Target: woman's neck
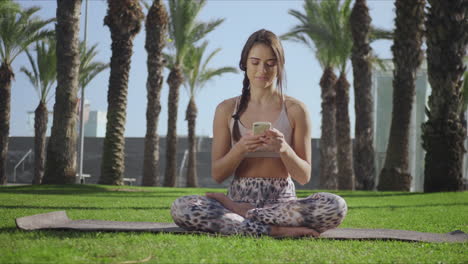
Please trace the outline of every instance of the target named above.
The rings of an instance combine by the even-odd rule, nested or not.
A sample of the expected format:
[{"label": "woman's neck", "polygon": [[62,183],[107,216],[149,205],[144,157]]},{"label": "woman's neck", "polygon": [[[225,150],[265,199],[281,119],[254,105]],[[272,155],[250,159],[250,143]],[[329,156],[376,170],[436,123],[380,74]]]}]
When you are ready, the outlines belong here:
[{"label": "woman's neck", "polygon": [[273,102],[281,101],[280,94],[272,85],[271,87],[265,88],[253,88],[253,90],[251,86],[250,95],[250,101],[253,103],[262,105],[265,104],[270,104]]}]

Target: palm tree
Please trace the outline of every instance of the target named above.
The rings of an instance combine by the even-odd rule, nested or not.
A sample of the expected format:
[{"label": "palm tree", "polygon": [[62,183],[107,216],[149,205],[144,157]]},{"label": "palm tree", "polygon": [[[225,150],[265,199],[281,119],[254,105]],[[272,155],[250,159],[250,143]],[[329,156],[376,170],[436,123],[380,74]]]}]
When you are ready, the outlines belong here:
[{"label": "palm tree", "polygon": [[335,54],[337,58],[340,74],[338,79],[335,84],[336,96],[336,136],[337,150],[338,172],[338,188],[341,190],[353,190],[355,187],[355,181],[353,161],[352,142],[350,136],[350,123],[348,110],[349,100],[349,89],[350,85],[346,77],[347,67],[347,63],[351,55],[352,47],[352,36],[349,21],[351,10],[350,8],[351,0],[345,0],[341,6],[339,1],[328,1],[327,8],[329,14],[334,15],[328,22],[332,31],[336,39],[334,42],[335,50]]},{"label": "palm tree", "polygon": [[[57,59],[56,54],[56,45],[55,38],[51,37],[46,41],[36,42],[35,50],[37,51],[35,60],[27,49],[26,52],[31,65],[31,71],[24,67],[20,69],[28,78],[39,95],[39,104],[35,111],[35,119],[34,123],[35,131],[35,170],[33,180],[33,184],[41,184],[44,171],[46,143],[46,134],[48,119],[48,113],[47,104],[51,90],[56,81],[56,77],[57,73],[56,68]],[[79,78],[80,88],[86,87],[89,82],[99,73],[103,70],[109,65],[99,62],[94,62],[93,59],[97,54],[96,45],[92,46],[89,50],[85,50],[85,46],[82,42],[80,45],[80,74]]]},{"label": "palm tree", "polygon": [[350,24],[353,40],[352,54],[351,58],[353,69],[353,78],[355,110],[355,133],[354,148],[353,152],[356,189],[363,190],[373,190],[375,183],[375,172],[373,140],[374,136],[373,107],[373,99],[371,91],[372,86],[371,73],[371,63],[370,58],[372,55],[372,50],[369,44],[369,40],[371,19],[367,5],[366,0],[356,0],[350,16]]},{"label": "palm tree", "polygon": [[465,115],[466,111],[467,113],[468,103],[468,72],[466,71],[465,71],[463,79],[462,94],[463,101],[462,102],[462,109],[460,112],[460,119],[465,130],[465,134],[466,134],[467,126],[468,125],[467,122]]},{"label": "palm tree", "polygon": [[[317,58],[324,69],[320,84],[322,91],[322,134],[320,144],[321,157],[320,166],[320,180],[322,188],[337,189],[339,184],[341,188],[352,189],[354,185],[353,167],[351,141],[349,135],[349,119],[347,111],[349,82],[345,79],[346,64],[351,55],[352,45],[351,30],[349,25],[350,9],[350,1],[346,0],[341,6],[339,0],[325,1],[306,0],[304,4],[304,13],[290,9],[289,13],[298,19],[300,23],[294,27],[290,32],[284,35],[282,39],[292,39],[303,43],[310,47],[314,44]],[[387,39],[393,36],[392,32],[370,26],[370,40]],[[333,67],[339,67],[340,77],[337,84],[336,76],[333,72]],[[337,174],[340,174],[339,180]]]},{"label": "palm tree", "polygon": [[124,148],[125,140],[124,136],[126,116],[128,82],[133,44],[133,39],[140,30],[142,21],[144,17],[140,4],[138,0],[108,0],[108,13],[103,22],[110,28],[112,41],[112,48],[111,67],[108,94],[108,105],[106,135],[104,140],[100,182],[102,184],[123,185],[124,163]]},{"label": "palm tree", "polygon": [[423,125],[423,146],[426,151],[425,162],[425,171],[424,192],[453,191],[462,190],[463,186],[462,177],[462,161],[465,151],[463,145],[466,131],[459,117],[463,103],[461,99],[462,87],[462,77],[467,68],[462,61],[466,53],[468,41],[468,7],[465,0],[443,1],[428,0],[430,5],[426,21],[427,35],[427,57],[429,81],[432,89],[429,99],[427,112],[428,120]]},{"label": "palm tree", "polygon": [[43,183],[48,184],[54,184],[75,183],[76,179],[76,129],[77,99],[80,57],[79,52],[79,27],[81,8],[81,1],[64,0],[62,1],[57,1],[57,21],[55,30],[56,36],[57,72],[57,85],[55,97],[55,104],[53,110],[53,123],[47,149],[46,165]]},{"label": "palm tree", "polygon": [[184,81],[183,71],[184,69],[184,58],[191,46],[217,27],[225,19],[218,19],[207,23],[196,21],[197,16],[206,3],[206,0],[192,1],[185,1],[169,0],[169,15],[170,19],[169,26],[169,33],[171,40],[172,48],[175,49],[174,60],[174,65],[171,67],[167,82],[169,86],[168,107],[168,124],[166,142],[166,162],[164,186],[175,186],[176,182],[176,159],[177,137],[177,128],[176,128],[178,104],[179,90]]},{"label": "palm tree", "polygon": [[423,59],[423,52],[421,48],[423,40],[424,28],[423,30],[425,0],[410,1],[400,0],[395,1],[396,11],[396,17],[395,21],[396,25],[394,41],[392,48],[394,56],[393,60],[394,64],[393,95],[393,108],[389,139],[387,149],[385,163],[380,175],[378,187],[379,190],[390,190],[409,191],[411,184],[411,176],[409,170],[409,129],[411,118],[412,105],[414,100],[416,73]]},{"label": "palm tree", "polygon": [[31,66],[31,71],[24,67],[21,67],[20,71],[26,75],[39,96],[39,103],[35,111],[34,126],[35,130],[34,145],[34,152],[35,162],[34,171],[33,184],[41,184],[44,172],[46,144],[46,135],[48,120],[48,114],[47,103],[50,98],[50,92],[56,81],[56,62],[57,64],[55,38],[51,38],[47,41],[36,42],[35,48],[36,54],[35,60],[28,50],[25,50]]},{"label": "palm tree", "polygon": [[220,76],[226,73],[237,73],[237,70],[233,67],[224,67],[213,69],[207,67],[213,57],[222,50],[219,48],[210,53],[204,61],[202,61],[203,56],[205,53],[208,42],[204,41],[200,47],[191,47],[188,52],[185,58],[185,71],[184,69],[185,80],[184,85],[187,89],[187,91],[190,96],[189,102],[187,106],[185,119],[188,123],[188,140],[189,144],[187,177],[187,187],[198,187],[196,164],[196,154],[197,150],[196,145],[196,139],[195,130],[197,113],[197,109],[195,101],[195,96],[205,85],[209,81],[215,77]]},{"label": "palm tree", "polygon": [[294,27],[290,32],[282,36],[283,39],[289,39],[303,43],[312,48],[315,46],[315,53],[318,60],[324,70],[320,82],[322,97],[322,122],[321,129],[322,133],[320,143],[321,160],[320,165],[320,180],[321,188],[334,189],[338,189],[338,163],[337,156],[338,152],[337,141],[337,117],[343,116],[337,114],[337,95],[336,86],[337,78],[332,69],[340,64],[339,56],[337,54],[337,40],[341,41],[341,27],[342,19],[337,12],[339,3],[336,1],[321,1],[305,0],[304,7],[305,14],[295,10],[289,10],[289,13],[298,19],[300,23]]},{"label": "palm tree", "polygon": [[21,11],[17,5],[8,1],[2,1],[0,5],[0,57],[1,61],[0,72],[0,185],[7,184],[6,165],[6,161],[8,148],[10,112],[11,90],[11,83],[14,77],[14,73],[12,67],[14,60],[33,43],[50,35],[50,31],[43,28],[54,19],[42,20],[33,15],[40,9],[35,7]]},{"label": "palm tree", "polygon": [[164,67],[164,63],[162,51],[166,43],[167,39],[168,15],[165,7],[161,0],[154,0],[148,12],[146,19],[146,40],[145,47],[148,53],[147,64],[148,69],[147,86],[147,96],[148,100],[146,113],[147,127],[145,138],[144,163],[143,166],[143,186],[156,186],[160,184],[159,173],[159,137],[157,133],[157,128],[161,109],[160,96],[163,84],[163,77],[162,72]]}]

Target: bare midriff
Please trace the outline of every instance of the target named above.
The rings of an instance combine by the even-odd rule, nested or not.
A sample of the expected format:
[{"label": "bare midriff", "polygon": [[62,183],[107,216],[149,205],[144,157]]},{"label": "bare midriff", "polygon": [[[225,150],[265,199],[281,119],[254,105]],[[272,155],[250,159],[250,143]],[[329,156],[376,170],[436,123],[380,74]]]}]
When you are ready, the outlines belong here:
[{"label": "bare midriff", "polygon": [[236,169],[235,174],[237,177],[256,178],[288,178],[288,173],[284,163],[278,158],[254,157],[256,158],[245,158]]}]

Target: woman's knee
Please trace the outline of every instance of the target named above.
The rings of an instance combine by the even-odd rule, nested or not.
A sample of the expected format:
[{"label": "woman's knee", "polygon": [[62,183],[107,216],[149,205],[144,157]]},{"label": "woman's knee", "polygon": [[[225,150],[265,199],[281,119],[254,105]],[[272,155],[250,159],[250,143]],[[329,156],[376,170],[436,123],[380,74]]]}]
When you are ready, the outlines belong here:
[{"label": "woman's knee", "polygon": [[188,220],[187,218],[190,218],[190,214],[191,210],[192,207],[198,203],[196,201],[200,199],[200,196],[196,195],[191,195],[189,196],[183,196],[178,198],[172,203],[171,210],[171,215],[175,223],[179,225]]},{"label": "woman's knee", "polygon": [[323,232],[329,229],[335,228],[341,224],[345,217],[347,213],[347,204],[345,200],[341,197],[337,195],[330,193],[317,193],[308,197],[315,201],[313,204],[314,209],[313,221],[314,225],[320,226],[318,232]]}]

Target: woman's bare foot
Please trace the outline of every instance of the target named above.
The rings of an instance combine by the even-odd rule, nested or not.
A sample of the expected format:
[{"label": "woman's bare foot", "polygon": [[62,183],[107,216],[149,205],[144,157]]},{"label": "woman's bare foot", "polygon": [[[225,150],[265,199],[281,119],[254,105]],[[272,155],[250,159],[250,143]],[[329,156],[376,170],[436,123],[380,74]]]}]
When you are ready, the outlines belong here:
[{"label": "woman's bare foot", "polygon": [[247,203],[238,203],[233,201],[223,193],[206,193],[206,197],[217,200],[218,201],[226,208],[231,211],[242,216],[244,218],[247,212],[247,211],[255,207]]},{"label": "woman's bare foot", "polygon": [[305,227],[293,227],[275,226],[271,226],[271,230],[270,235],[274,237],[319,237],[320,233],[312,229]]}]

